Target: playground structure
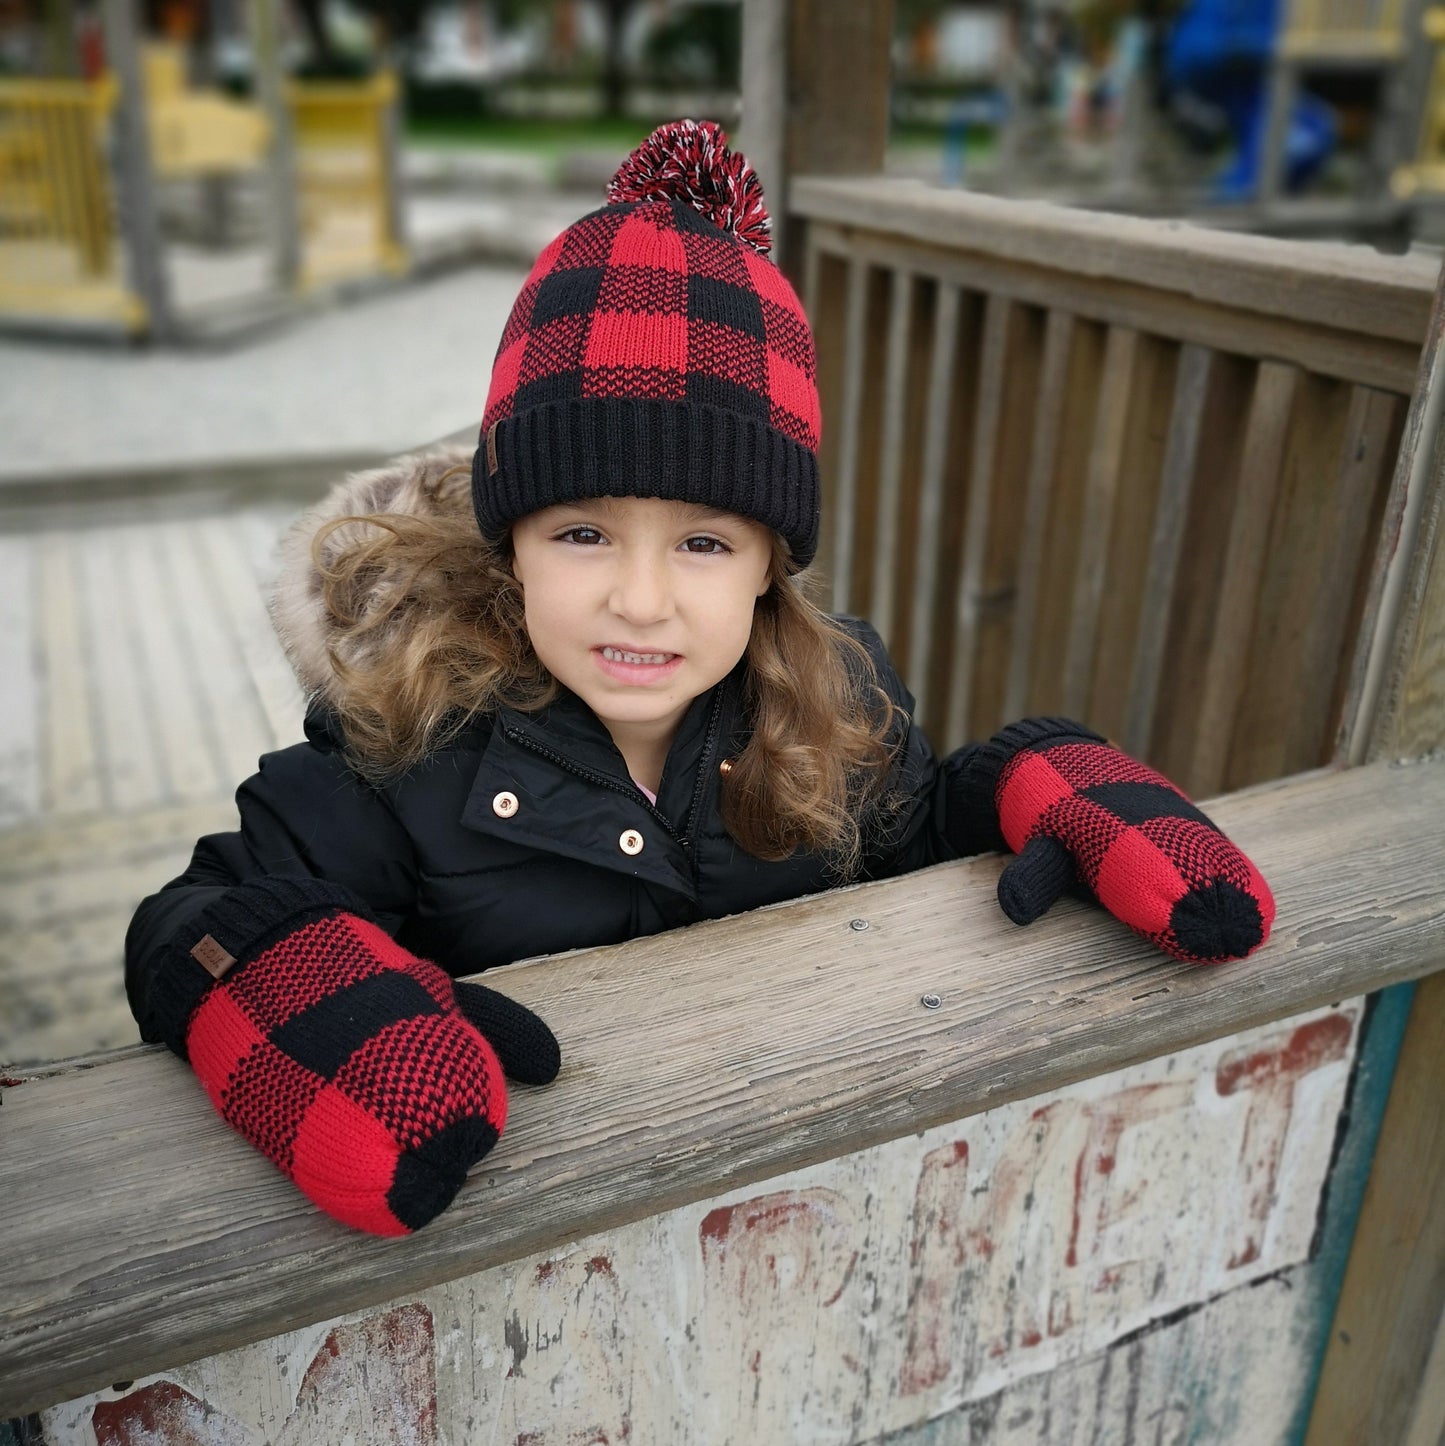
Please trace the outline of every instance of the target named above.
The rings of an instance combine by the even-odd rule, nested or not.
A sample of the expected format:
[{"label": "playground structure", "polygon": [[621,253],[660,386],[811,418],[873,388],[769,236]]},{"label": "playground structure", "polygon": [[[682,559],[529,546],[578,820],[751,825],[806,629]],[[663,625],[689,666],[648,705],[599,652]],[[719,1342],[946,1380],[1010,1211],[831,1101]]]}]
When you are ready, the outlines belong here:
[{"label": "playground structure", "polygon": [[1445,1148],[1438,1127],[1445,1000],[1439,844],[1445,748],[1445,296],[1434,262],[962,195],[883,180],[889,6],[758,0],[747,11],[743,144],[768,156],[783,254],[818,329],[829,527],[821,552],[837,604],[869,614],[890,641],[933,739],[945,748],[1023,709],[1075,708],[1188,785],[1268,874],[1281,907],[1273,941],[1255,958],[1207,970],[1170,962],[1081,905],[1019,932],[996,913],[997,858],[971,860],[622,945],[512,966],[501,985],[556,1026],[568,1060],[555,1087],[515,1094],[508,1132],[445,1215],[407,1242],[366,1240],[327,1221],[215,1117],[180,1063],[144,1047],[38,1069],[4,1091],[7,1166],[14,1202],[0,1249],[0,1413],[41,1410],[47,1441],[621,1441],[1035,1442],[1072,1436],[1374,1446],[1436,1441],[1445,1427]]},{"label": "playground structure", "polygon": [[[1081,142],[1077,118],[1093,110],[1076,99],[1063,130],[1024,100],[1025,51],[1017,47],[1008,68],[997,159],[980,184],[998,193],[1027,193],[1041,175],[1051,198],[1153,214],[1185,212],[1203,222],[1263,232],[1395,238],[1421,233],[1421,219],[1445,198],[1432,158],[1438,154],[1439,66],[1445,24],[1426,0],[1283,0],[1279,7],[1250,0],[1190,0],[1166,23],[1091,5],[1091,44],[1105,48],[1073,80],[1086,94],[1098,89],[1101,133]],[[1191,156],[1182,136],[1186,112],[1193,132],[1226,124],[1232,147],[1224,157]],[[1043,5],[1035,13],[1055,20],[1055,33],[1079,8]],[[1342,87],[1352,100],[1343,116],[1322,97]],[[1165,117],[1153,114],[1155,97],[1167,97]]]},{"label": "playground structure", "polygon": [[1392,179],[1397,193],[1408,200],[1422,193],[1445,196],[1445,6],[1431,6],[1422,17],[1422,35],[1433,51],[1429,71],[1429,79],[1420,123],[1418,157],[1414,163],[1400,168]]},{"label": "playground structure", "polygon": [[[49,1440],[302,1440],[395,1439],[503,1439],[722,1440],[835,1440],[1038,1440],[1047,1417],[1126,1443],[1171,1418],[1224,1443],[1313,1410],[1324,1445],[1438,1438],[1439,1322],[1439,844],[1441,713],[1439,310],[1425,259],[1293,245],[846,179],[878,163],[803,73],[796,91],[822,134],[781,132],[795,165],[786,241],[820,336],[834,597],[883,626],[938,742],[957,741],[1017,707],[1077,706],[1204,795],[1253,786],[1208,806],[1266,867],[1282,904],[1277,938],[1260,958],[1217,972],[1173,966],[1081,909],[1018,934],[995,915],[989,858],[617,949],[521,966],[503,984],[548,1014],[568,1043],[570,1073],[547,1095],[518,1094],[504,1144],[433,1233],[387,1246],[334,1231],[218,1125],[181,1065],[147,1050],[41,1071],[1,1093],[15,1211],[0,1267],[13,1292],[0,1312],[0,1412],[44,1405]],[[865,97],[877,78],[830,48],[817,61]]]},{"label": "playground structure", "polygon": [[265,185],[268,261],[252,284],[274,303],[340,282],[407,271],[396,163],[397,84],[389,70],[355,82],[283,80],[277,57],[278,0],[253,0],[255,96],[246,102],[186,81],[184,50],[172,43],[142,40],[135,27],[135,8],[124,0],[102,0],[107,69],[93,79],[0,80],[0,317],[30,324],[81,323],[174,340],[194,321],[178,302],[160,215],[160,189],[176,182],[199,181],[219,197],[228,181],[245,177]]}]

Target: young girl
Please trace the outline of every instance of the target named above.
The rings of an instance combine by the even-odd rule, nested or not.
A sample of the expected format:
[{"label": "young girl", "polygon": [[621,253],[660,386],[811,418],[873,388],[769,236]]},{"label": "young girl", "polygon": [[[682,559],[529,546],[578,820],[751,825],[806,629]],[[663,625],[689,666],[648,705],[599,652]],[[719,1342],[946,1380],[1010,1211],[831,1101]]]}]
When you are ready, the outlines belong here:
[{"label": "young girl", "polygon": [[939,762],[911,718],[912,702],[871,626],[818,611],[804,584],[817,545],[819,416],[813,342],[796,293],[767,257],[769,224],[756,177],[713,124],[662,126],[617,172],[606,204],[547,246],[524,285],[502,335],[474,458],[419,457],[346,482],[288,538],[273,616],[310,698],[305,742],[269,755],[237,792],[241,830],[200,839],[186,872],[140,905],[127,936],[127,990],[143,1036],[187,1058],[222,1114],[337,1219],[381,1234],[414,1230],[442,1210],[504,1125],[503,1076],[546,1084],[560,1065],[556,1040],[530,1011],[458,977],[527,956],[625,940],[858,880],[881,878],[1005,844],[1024,851],[999,881],[1004,910],[1024,923],[1076,885],[1176,956],[1206,960],[1244,955],[1266,937],[1274,907],[1256,870],[1171,785],[1068,720],[1027,720]]}]

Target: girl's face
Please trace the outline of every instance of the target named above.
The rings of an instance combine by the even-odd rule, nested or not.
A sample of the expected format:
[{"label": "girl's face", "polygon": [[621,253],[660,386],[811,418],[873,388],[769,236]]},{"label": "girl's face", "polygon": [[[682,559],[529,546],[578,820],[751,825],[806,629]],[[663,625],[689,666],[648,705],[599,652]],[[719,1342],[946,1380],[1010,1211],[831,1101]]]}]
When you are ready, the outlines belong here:
[{"label": "girl's face", "polygon": [[752,520],[695,504],[648,498],[605,498],[556,505],[522,518],[513,526],[514,574],[523,588],[526,627],[542,665],[590,707],[622,746],[623,736],[653,740],[671,736],[691,701],[728,675],[748,645],[756,599],[767,591],[773,534]]}]

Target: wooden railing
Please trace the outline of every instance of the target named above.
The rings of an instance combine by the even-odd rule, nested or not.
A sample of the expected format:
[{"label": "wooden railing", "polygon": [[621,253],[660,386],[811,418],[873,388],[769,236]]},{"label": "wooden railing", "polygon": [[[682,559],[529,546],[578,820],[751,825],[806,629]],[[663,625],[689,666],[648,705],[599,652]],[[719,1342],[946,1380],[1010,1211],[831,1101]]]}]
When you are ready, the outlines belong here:
[{"label": "wooden railing", "polygon": [[55,1067],[4,1091],[0,1127],[7,1223],[0,1235],[0,1418],[388,1300],[628,1222],[1197,1044],[1445,968],[1445,896],[1439,888],[1439,820],[1445,811],[1445,762],[1321,772],[1221,800],[1210,810],[1272,879],[1281,915],[1265,954],[1213,969],[1172,963],[1098,912],[1068,902],[1027,931],[1006,922],[993,899],[998,858],[965,861],[616,946],[515,966],[487,980],[543,1012],[567,1046],[563,1074],[547,1091],[517,1091],[505,1139],[440,1218],[406,1242],[363,1237],[324,1218],[251,1147],[222,1128],[185,1066],[161,1050],[136,1047],[102,1060]]},{"label": "wooden railing", "polygon": [[1084,718],[1200,795],[1241,787],[1348,756],[1407,480],[1395,466],[1429,313],[1437,262],[1424,256],[1384,257],[1367,248],[1287,242],[951,192],[878,178],[794,181],[791,208],[807,225],[803,292],[817,335],[824,427],[825,536],[822,551],[836,609],[866,613],[884,632],[935,742],[949,748],[1023,714],[1062,712]]}]

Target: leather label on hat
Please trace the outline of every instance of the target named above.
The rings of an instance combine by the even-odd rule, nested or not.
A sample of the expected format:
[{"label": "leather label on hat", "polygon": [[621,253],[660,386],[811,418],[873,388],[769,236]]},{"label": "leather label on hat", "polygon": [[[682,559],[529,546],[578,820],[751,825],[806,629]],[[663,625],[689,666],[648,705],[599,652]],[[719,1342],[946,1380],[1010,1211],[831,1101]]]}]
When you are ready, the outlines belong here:
[{"label": "leather label on hat", "polygon": [[494,422],[488,430],[486,440],[486,454],[488,471],[489,475],[494,475],[498,469],[498,459],[496,441],[496,435],[498,423]]},{"label": "leather label on hat", "polygon": [[216,979],[220,979],[236,963],[236,959],[208,933],[190,951],[191,955]]}]

